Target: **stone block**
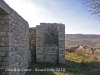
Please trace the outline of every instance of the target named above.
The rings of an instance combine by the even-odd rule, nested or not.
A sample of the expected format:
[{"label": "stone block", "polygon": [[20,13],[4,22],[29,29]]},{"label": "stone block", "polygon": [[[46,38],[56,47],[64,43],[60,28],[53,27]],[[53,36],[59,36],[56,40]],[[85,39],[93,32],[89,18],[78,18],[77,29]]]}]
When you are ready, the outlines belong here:
[{"label": "stone block", "polygon": [[61,37],[65,38],[65,34],[60,34],[59,37],[60,39]]},{"label": "stone block", "polygon": [[36,57],[37,58],[43,58],[43,55],[41,55],[37,54]]},{"label": "stone block", "polygon": [[65,48],[65,45],[63,44],[59,44],[60,49],[61,48]]},{"label": "stone block", "polygon": [[0,47],[5,47],[9,46],[9,41],[8,43],[2,42],[1,44],[0,42]]},{"label": "stone block", "polygon": [[3,25],[0,25],[0,32],[4,31],[3,30]]},{"label": "stone block", "polygon": [[36,39],[39,38],[43,38],[45,36],[41,34],[37,34],[39,35],[36,35]]},{"label": "stone block", "polygon": [[5,68],[5,66],[0,66],[0,70],[6,69]]},{"label": "stone block", "polygon": [[43,54],[43,51],[36,51],[36,54],[41,55]]},{"label": "stone block", "polygon": [[8,51],[12,50],[11,49],[11,47],[0,47],[0,52],[3,51],[3,52]]},{"label": "stone block", "polygon": [[4,20],[5,24],[9,24],[9,20],[5,19],[7,20]]},{"label": "stone block", "polygon": [[42,38],[38,38],[37,40],[36,38],[36,42],[43,42]]},{"label": "stone block", "polygon": [[1,20],[0,18],[0,24],[4,24],[4,20]]},{"label": "stone block", "polygon": [[0,19],[4,19],[2,20],[6,19],[9,19],[11,17],[8,15],[0,15],[1,16]]},{"label": "stone block", "polygon": [[36,56],[36,62],[43,62],[43,58],[37,58]]},{"label": "stone block", "polygon": [[61,60],[65,58],[65,54],[63,53],[64,54],[59,54],[59,60]]},{"label": "stone block", "polygon": [[65,54],[65,50],[59,50],[59,54]]},{"label": "stone block", "polygon": [[9,37],[2,37],[2,41],[7,42],[9,42]]},{"label": "stone block", "polygon": [[59,63],[61,64],[65,64],[65,60],[60,60]]},{"label": "stone block", "polygon": [[0,56],[5,56],[5,52],[0,52]]},{"label": "stone block", "polygon": [[0,57],[0,63],[2,61],[2,57]]},{"label": "stone block", "polygon": [[8,32],[0,32],[0,36],[8,36]]},{"label": "stone block", "polygon": [[59,40],[59,44],[65,44],[65,40]]},{"label": "stone block", "polygon": [[9,65],[9,62],[0,62],[0,66]]},{"label": "stone block", "polygon": [[11,61],[9,57],[3,57],[3,61],[5,62],[6,61]]},{"label": "stone block", "polygon": [[65,35],[65,31],[59,31],[59,35]]},{"label": "stone block", "polygon": [[2,19],[2,15],[0,15],[0,19]]},{"label": "stone block", "polygon": [[5,32],[9,31],[9,26],[7,25],[4,26],[3,24],[3,31]]},{"label": "stone block", "polygon": [[59,40],[66,40],[64,39],[66,38],[63,37],[59,38]]},{"label": "stone block", "polygon": [[60,26],[59,24],[59,30],[65,30],[65,25],[61,24]]},{"label": "stone block", "polygon": [[65,48],[60,48],[59,46],[59,50],[65,50]]}]

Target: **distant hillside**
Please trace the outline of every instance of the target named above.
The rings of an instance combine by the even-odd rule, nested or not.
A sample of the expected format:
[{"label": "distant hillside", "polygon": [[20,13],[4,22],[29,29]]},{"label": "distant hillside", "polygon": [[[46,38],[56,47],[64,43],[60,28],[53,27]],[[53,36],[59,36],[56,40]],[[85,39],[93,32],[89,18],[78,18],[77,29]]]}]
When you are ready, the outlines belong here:
[{"label": "distant hillside", "polygon": [[66,34],[65,37],[66,43],[65,41],[66,47],[67,48],[73,47],[79,45],[84,45],[94,48],[100,48],[100,35],[90,34]]}]

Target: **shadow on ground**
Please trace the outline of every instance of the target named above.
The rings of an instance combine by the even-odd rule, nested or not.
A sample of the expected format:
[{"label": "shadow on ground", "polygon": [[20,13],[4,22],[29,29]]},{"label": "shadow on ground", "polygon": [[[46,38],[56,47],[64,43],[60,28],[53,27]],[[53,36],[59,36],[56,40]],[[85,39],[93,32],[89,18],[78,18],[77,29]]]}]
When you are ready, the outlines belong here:
[{"label": "shadow on ground", "polygon": [[[32,69],[32,71],[29,71],[25,74],[28,75],[100,75],[100,62],[82,62],[80,63],[72,61],[66,60],[65,64],[54,65],[47,63],[30,63],[29,69]],[[57,71],[52,71],[52,69],[55,70]],[[49,71],[46,70],[49,69]],[[42,71],[39,71],[40,70]]]},{"label": "shadow on ground", "polygon": [[[57,75],[52,71],[49,70],[53,70],[51,68],[55,67],[54,66],[54,65],[47,63],[30,63],[29,69],[33,70],[31,71],[27,71],[26,75]],[[58,66],[57,64],[56,66]]]}]

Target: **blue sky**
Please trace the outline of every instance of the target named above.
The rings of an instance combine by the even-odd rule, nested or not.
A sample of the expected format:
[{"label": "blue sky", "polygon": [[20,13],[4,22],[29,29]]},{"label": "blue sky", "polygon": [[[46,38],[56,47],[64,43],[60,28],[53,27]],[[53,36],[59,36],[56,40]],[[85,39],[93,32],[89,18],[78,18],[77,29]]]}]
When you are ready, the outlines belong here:
[{"label": "blue sky", "polygon": [[88,13],[88,8],[84,5],[82,4],[80,0],[5,0],[10,7],[11,7],[21,15],[24,19],[28,21],[30,27],[35,27],[36,25],[40,25],[38,24],[42,22],[49,23],[61,23],[65,24],[65,33],[68,34],[75,34],[79,33],[84,34],[100,34],[100,23],[96,17],[95,16],[91,16],[89,12]]}]

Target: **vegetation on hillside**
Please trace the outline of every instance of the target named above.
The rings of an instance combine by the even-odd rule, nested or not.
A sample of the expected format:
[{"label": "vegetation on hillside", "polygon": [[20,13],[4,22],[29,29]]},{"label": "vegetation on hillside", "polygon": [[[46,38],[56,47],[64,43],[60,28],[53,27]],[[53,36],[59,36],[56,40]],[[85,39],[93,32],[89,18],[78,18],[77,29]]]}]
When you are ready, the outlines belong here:
[{"label": "vegetation on hillside", "polygon": [[78,45],[83,45],[88,46],[94,48],[99,48],[100,50],[100,35],[94,35],[90,34],[92,35],[86,34],[88,35],[80,34],[66,34],[65,41],[66,39],[65,44],[66,48],[69,48],[74,47]]}]

